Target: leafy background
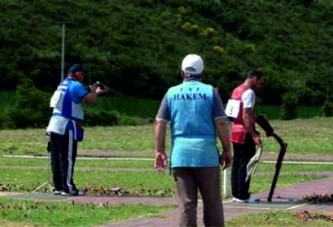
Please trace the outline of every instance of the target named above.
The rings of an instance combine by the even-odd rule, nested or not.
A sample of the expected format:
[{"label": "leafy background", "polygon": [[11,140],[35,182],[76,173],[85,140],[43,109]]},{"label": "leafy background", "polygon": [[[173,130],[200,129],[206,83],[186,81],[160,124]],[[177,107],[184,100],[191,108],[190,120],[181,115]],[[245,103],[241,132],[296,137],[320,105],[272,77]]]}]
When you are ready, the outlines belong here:
[{"label": "leafy background", "polygon": [[180,82],[180,62],[187,53],[199,53],[206,63],[205,81],[219,88],[222,99],[226,102],[233,87],[244,80],[244,75],[250,68],[258,68],[265,73],[265,85],[258,94],[258,104],[279,106],[284,102],[283,97],[297,106],[321,106],[328,101],[332,101],[333,69],[332,59],[333,33],[333,3],[329,0],[215,0],[208,1],[194,0],[86,0],[78,1],[66,0],[50,1],[0,0],[1,24],[0,40],[2,47],[0,54],[0,73],[1,79],[0,90],[10,90],[14,91],[28,79],[32,81],[31,86],[43,92],[51,93],[60,81],[61,63],[62,24],[65,23],[65,72],[72,63],[82,63],[86,70],[85,83],[89,84],[99,80],[123,94],[138,98],[161,100],[168,87]]}]

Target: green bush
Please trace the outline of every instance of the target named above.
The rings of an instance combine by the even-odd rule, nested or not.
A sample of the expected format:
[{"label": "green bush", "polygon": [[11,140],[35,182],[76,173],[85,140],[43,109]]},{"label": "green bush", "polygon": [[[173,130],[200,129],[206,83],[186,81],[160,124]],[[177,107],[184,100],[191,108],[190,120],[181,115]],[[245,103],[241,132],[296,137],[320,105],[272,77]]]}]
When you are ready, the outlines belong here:
[{"label": "green bush", "polygon": [[216,32],[214,28],[210,27],[207,27],[204,31],[204,35],[208,37],[209,37],[213,36]]},{"label": "green bush", "polygon": [[8,124],[9,124],[9,120],[10,118],[8,114],[6,113],[8,112],[5,112],[1,111],[0,114],[0,129],[10,128]]},{"label": "green bush", "polygon": [[289,120],[297,118],[298,114],[297,110],[298,106],[298,96],[292,93],[285,93],[282,97],[282,104],[280,118],[284,120]]},{"label": "green bush", "polygon": [[153,5],[154,4],[154,0],[135,0],[134,3],[135,3],[139,6],[149,6],[149,7]]},{"label": "green bush", "polygon": [[[43,113],[26,108],[21,109],[17,108],[13,108],[10,112],[11,112],[10,115],[11,117],[9,125],[14,127],[17,128],[23,129],[28,128],[42,128],[46,127],[46,123],[47,119],[43,116]],[[44,118],[44,122],[40,120]]]},{"label": "green bush", "polygon": [[31,79],[24,77],[21,81],[21,83],[18,87],[16,92],[15,99],[12,106],[8,108],[8,114],[10,117],[9,121],[6,125],[10,127],[17,128],[34,128],[38,127],[41,128],[46,127],[49,118],[51,113],[49,106],[49,98],[50,98],[48,94],[37,89],[34,86]]},{"label": "green bush", "polygon": [[333,115],[333,103],[329,101],[327,101],[323,104],[322,108],[323,116],[328,117],[332,117]]},{"label": "green bush", "polygon": [[219,55],[223,55],[224,51],[224,48],[220,46],[217,45],[213,47],[213,51],[217,54]]},{"label": "green bush", "polygon": [[[331,51],[326,51],[327,46],[332,46],[333,29],[331,25],[332,5],[329,0],[246,1],[148,0],[81,1],[77,3],[66,1],[30,1],[3,1],[1,6],[3,18],[0,39],[3,46],[0,56],[1,81],[0,88],[15,90],[21,75],[27,75],[32,79],[37,88],[46,91],[52,91],[59,83],[59,61],[61,53],[57,44],[61,42],[62,30],[61,21],[71,21],[66,26],[66,53],[65,72],[72,63],[82,63],[86,69],[86,82],[92,83],[98,80],[128,95],[138,98],[160,99],[167,88],[179,81],[179,66],[182,57],[191,52],[196,52],[202,56],[206,64],[206,82],[218,85],[223,93],[230,94],[235,84],[240,82],[238,75],[243,75],[243,70],[261,67],[265,75],[265,86],[262,90],[262,105],[282,105],[281,95],[291,87],[298,90],[299,104],[318,106],[326,95],[326,85],[331,85],[328,80],[331,76]],[[23,15],[31,15],[28,21]]]},{"label": "green bush", "polygon": [[89,126],[106,126],[119,125],[120,119],[120,114],[116,111],[106,111],[104,110],[100,111],[88,110],[85,112],[85,116],[84,125]]},{"label": "green bush", "polygon": [[113,110],[109,111],[101,110],[94,110],[90,109],[86,111],[85,116],[84,125],[87,126],[104,126],[125,125],[130,125],[132,126],[137,125],[141,125],[149,122],[149,119],[146,119],[134,116],[129,116],[125,114],[121,114],[117,111]]},{"label": "green bush", "polygon": [[150,118],[145,119],[138,117],[135,116],[121,115],[120,121],[120,125],[124,125],[131,126],[141,125],[149,123],[153,122],[152,121],[152,119]]}]

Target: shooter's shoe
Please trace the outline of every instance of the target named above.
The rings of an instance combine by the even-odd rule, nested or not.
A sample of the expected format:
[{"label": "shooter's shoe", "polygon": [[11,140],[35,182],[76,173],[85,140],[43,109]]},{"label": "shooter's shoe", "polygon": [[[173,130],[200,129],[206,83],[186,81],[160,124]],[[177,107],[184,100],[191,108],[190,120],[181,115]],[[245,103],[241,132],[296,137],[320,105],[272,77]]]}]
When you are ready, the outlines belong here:
[{"label": "shooter's shoe", "polygon": [[55,195],[61,195],[63,191],[61,190],[54,190],[53,193]]},{"label": "shooter's shoe", "polygon": [[78,190],[75,190],[71,193],[64,191],[62,191],[61,194],[63,196],[82,196],[83,194],[84,193]]},{"label": "shooter's shoe", "polygon": [[249,203],[253,203],[260,202],[260,199],[259,198],[251,197],[246,200],[248,204]]},{"label": "shooter's shoe", "polygon": [[233,197],[232,201],[234,202],[241,203],[247,203],[260,202],[260,199],[252,197],[249,198],[244,200],[236,198],[237,197]]}]

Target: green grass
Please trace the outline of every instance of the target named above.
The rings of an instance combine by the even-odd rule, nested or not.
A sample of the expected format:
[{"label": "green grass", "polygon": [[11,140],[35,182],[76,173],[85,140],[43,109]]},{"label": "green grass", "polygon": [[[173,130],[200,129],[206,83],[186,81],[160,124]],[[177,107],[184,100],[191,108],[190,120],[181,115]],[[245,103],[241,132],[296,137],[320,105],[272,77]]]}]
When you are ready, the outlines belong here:
[{"label": "green grass", "polygon": [[[97,159],[86,159],[78,157],[76,163],[76,167],[80,169],[100,168],[104,168],[113,169],[113,171],[117,171],[117,168],[134,170],[132,169],[143,171],[153,171],[153,157],[145,159],[136,160],[134,157],[125,158],[120,160],[114,159],[105,158]],[[47,157],[43,157],[39,158],[35,157],[30,159],[30,158],[3,157],[2,157],[1,159],[3,164],[1,165],[3,169],[5,165],[6,166],[24,166],[29,165],[29,167],[37,167],[41,168],[46,169],[48,165],[48,161]],[[333,171],[333,165],[329,164],[324,165],[322,164],[288,164],[286,161],[281,168],[281,173],[296,172],[300,173],[301,172],[313,171],[317,172],[326,171]],[[257,167],[256,173],[264,173],[271,172],[271,173],[275,171],[275,164],[271,163],[263,163],[263,161],[260,161]]]},{"label": "green grass", "polygon": [[[309,181],[317,179],[324,178],[319,176],[310,174],[302,174],[300,175],[295,172],[296,173],[290,173],[287,175],[282,175],[278,178],[277,187],[285,187],[293,185],[297,182],[298,183],[306,182]],[[273,177],[273,172],[272,174],[263,176],[261,175],[255,175],[251,180],[250,191],[253,193],[261,192],[265,191],[269,191],[271,186],[272,181]],[[309,193],[311,193],[311,189],[309,189]]]},{"label": "green grass", "polygon": [[249,227],[247,226],[268,227],[286,226],[299,227],[314,227],[312,226],[321,227],[327,227],[332,226],[332,222],[327,221],[323,219],[317,219],[304,221],[299,218],[296,212],[280,211],[275,212],[270,212],[259,214],[254,214],[243,216],[238,217],[226,222],[226,226]]},{"label": "green grass", "polygon": [[[317,117],[309,119],[297,119],[288,121],[284,121],[278,120],[270,121],[277,134],[281,136],[288,145],[287,152],[300,154],[305,153],[330,154],[333,150],[333,145],[330,138],[333,138],[333,132],[332,128],[333,122],[333,118],[328,118]],[[278,151],[279,149],[278,145],[273,138],[265,138],[264,133],[262,132],[265,150],[270,151]]]},{"label": "green grass", "polygon": [[[108,160],[104,159],[98,160],[85,160],[78,158],[74,175],[74,179],[79,188],[97,188],[102,187],[106,188],[121,187],[129,193],[151,196],[174,196],[175,192],[173,178],[167,173],[162,174],[154,171],[152,160]],[[25,130],[0,130],[0,184],[3,184],[12,191],[30,192],[50,178],[48,159],[31,158],[15,158],[3,157],[3,155],[20,154],[24,155],[31,154],[47,156],[46,145],[48,138],[45,134],[44,129],[29,129]],[[137,206],[127,205],[122,208],[107,207],[101,212],[99,208],[89,205],[74,209],[83,210],[69,220],[66,211],[70,205],[59,203],[46,203],[38,206],[44,211],[48,205],[58,211],[51,215],[46,211],[45,215],[37,213],[42,211],[27,211],[28,216],[24,217],[25,210],[19,204],[26,203],[22,201],[8,201],[9,205],[4,209],[0,209],[1,215],[0,225],[7,226],[34,226],[63,225],[63,223],[55,223],[57,216],[61,216],[60,220],[74,226],[87,226],[104,224],[110,221],[137,217],[147,213],[155,214],[164,208],[146,206],[142,213]],[[115,151],[119,154],[125,153],[131,157],[139,156],[153,158],[154,140],[154,129],[153,124],[139,126],[107,127],[86,127],[86,140],[79,144],[79,153],[110,152]],[[289,121],[272,120],[271,123],[277,133],[288,143],[287,153],[304,154],[330,154],[333,149],[333,145],[330,140],[333,136],[331,128],[333,124],[333,118],[322,118],[318,117],[309,119],[297,119]],[[333,165],[297,165],[284,163],[276,187],[283,187],[319,178],[310,172],[317,171],[333,171]],[[248,222],[255,226],[286,226],[282,223],[288,222],[290,226],[300,226],[295,218],[288,213],[278,212],[273,216],[251,215],[233,220],[229,226],[248,226]],[[251,183],[251,192],[254,193],[269,190],[275,168],[274,164],[260,163]],[[279,148],[276,142],[271,138],[265,138],[263,131],[264,152],[278,152]],[[90,224],[82,224],[82,217],[89,217],[89,211],[93,217]],[[169,140],[170,136],[168,131],[167,138],[167,149],[170,149]],[[322,221],[316,221],[314,226],[320,226]],[[35,206],[33,201],[24,207]],[[97,209],[101,214],[93,216]],[[118,212],[107,213],[116,209]]]},{"label": "green grass", "polygon": [[[299,106],[297,109],[298,118],[302,119],[306,119],[310,118],[323,116],[323,111],[322,113],[321,107],[300,106]],[[266,115],[269,119],[276,119],[274,120],[280,119],[281,111],[281,107],[279,106],[268,106],[256,105],[255,108],[256,114],[262,114]]]},{"label": "green grass", "polygon": [[[133,160],[120,160],[104,158],[92,160],[90,159],[82,159],[79,157],[77,158],[76,167],[86,169],[93,168],[107,168],[117,170],[117,168],[131,169],[153,170],[153,160],[139,160],[141,161]],[[5,157],[0,158],[5,163],[1,166],[26,166],[28,162],[29,167],[38,167],[46,169],[48,165],[48,161],[47,157],[40,157],[28,158]]]},{"label": "green grass", "polygon": [[[79,144],[79,153],[87,151],[92,153],[102,151],[108,152],[111,151],[130,152],[148,157],[152,157],[154,148],[154,128],[153,124],[146,124],[148,125],[134,126],[95,127],[85,127],[85,140]],[[288,144],[287,153],[304,154],[306,153],[329,154],[333,151],[333,144],[330,139],[333,138],[333,131],[331,127],[333,124],[333,118],[327,118],[317,117],[309,119],[297,119],[288,121],[272,120],[271,123],[277,134],[281,136],[284,141]],[[0,154],[31,154],[46,155],[46,146],[48,138],[45,134],[45,129],[29,129],[23,130],[0,130]],[[258,128],[261,132],[265,151],[278,153],[279,149],[277,142],[271,137],[267,138],[260,128]],[[170,151],[170,136],[168,129],[167,138],[166,149]],[[221,148],[220,144],[217,145]]]},{"label": "green grass", "polygon": [[[0,217],[5,226],[91,226],[100,225],[110,222],[115,222],[136,217],[151,216],[156,216],[159,212],[177,208],[174,206],[162,206],[162,207],[142,205],[126,205],[112,206],[114,205],[101,206],[90,204],[77,204],[73,205],[61,202],[48,202],[0,199]],[[78,159],[74,178],[79,188],[101,188],[110,189],[116,187],[121,187],[129,193],[150,196],[175,196],[173,177],[166,173],[159,173],[154,171],[150,161],[129,161],[121,160],[117,161],[111,160],[84,160]],[[22,192],[30,192],[50,178],[47,159],[13,158],[2,158],[4,165],[0,166],[0,183],[9,186],[11,191]],[[283,187],[297,183],[319,178],[310,174],[306,175],[299,173],[304,170],[311,171],[333,171],[333,166],[327,165],[294,165],[291,164],[283,166],[277,187]],[[260,163],[256,173],[253,177],[251,184],[251,191],[254,193],[269,190],[273,174],[274,164],[266,164]],[[248,215],[248,216],[235,219],[227,225],[236,226],[250,226],[245,223],[257,224],[257,219],[267,216],[254,215]],[[286,219],[291,226],[295,223],[297,223],[297,219],[288,213],[281,212],[274,215]],[[254,226],[264,226],[276,223],[278,227],[282,220],[276,220],[273,215],[271,220],[262,222]],[[122,168],[122,171],[117,168]]]},{"label": "green grass", "polygon": [[[325,164],[291,164],[284,162],[281,168],[280,173],[282,174],[287,173],[291,173],[314,172],[333,171],[333,166],[331,163]],[[256,172],[257,173],[264,173],[271,172],[271,173],[275,172],[275,164],[271,163],[264,163],[260,162],[257,167]]]},{"label": "green grass", "polygon": [[105,204],[101,205],[91,204],[83,204],[75,203],[77,204],[58,202],[50,202],[22,200],[16,200],[0,199],[1,208],[0,209],[0,219],[6,219],[8,226],[10,222],[12,226],[68,226],[92,226],[101,225],[110,222],[116,222],[137,217],[143,217],[156,216],[159,212],[174,209],[176,206],[152,206],[143,204],[133,205],[111,205]]},{"label": "green grass", "polygon": [[[166,196],[174,196],[175,192],[173,178],[168,172],[164,173],[156,172],[153,168],[152,161],[139,160],[135,161],[118,160],[84,160],[78,159],[76,165],[74,176],[75,181],[79,188],[100,188],[98,187],[110,188],[121,187],[129,193],[154,196],[159,196],[163,194]],[[0,183],[9,185],[11,191],[32,191],[45,181],[50,180],[50,172],[47,159],[7,158],[2,158],[4,165],[0,166]],[[278,187],[283,187],[297,183],[319,178],[310,172],[313,171],[333,171],[333,165],[306,165],[284,164],[281,170],[278,183]],[[275,164],[266,164],[260,163],[255,174],[252,179],[251,186],[251,191],[254,193],[262,191],[269,190],[275,168]],[[305,171],[309,173],[301,173]]]},{"label": "green grass", "polygon": [[[174,194],[173,178],[167,174],[159,173],[155,171],[151,172],[143,172],[139,171],[135,172],[121,171],[110,171],[107,169],[87,169],[83,170],[76,168],[74,175],[75,182],[79,188],[103,187],[108,188],[120,187],[130,192],[136,193],[141,191],[144,195],[148,190],[157,191],[170,191]],[[47,170],[23,168],[10,168],[4,171],[1,171],[0,175],[1,183],[10,185],[12,191],[32,191],[45,181],[48,180]]]}]

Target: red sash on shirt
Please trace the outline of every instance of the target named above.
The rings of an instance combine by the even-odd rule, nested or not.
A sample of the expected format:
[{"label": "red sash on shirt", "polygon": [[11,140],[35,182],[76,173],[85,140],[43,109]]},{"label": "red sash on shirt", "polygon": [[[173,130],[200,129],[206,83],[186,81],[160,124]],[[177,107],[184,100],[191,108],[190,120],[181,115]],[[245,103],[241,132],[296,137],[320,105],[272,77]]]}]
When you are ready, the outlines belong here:
[{"label": "red sash on shirt", "polygon": [[[247,131],[244,125],[243,118],[243,104],[244,103],[240,102],[240,106],[238,115],[233,122],[232,125],[231,142],[236,143],[244,143]],[[231,99],[239,100],[241,101],[242,94],[249,88],[246,84],[241,84],[233,90],[231,97]],[[255,126],[255,121],[254,119],[250,119],[251,123],[251,125]]]}]

